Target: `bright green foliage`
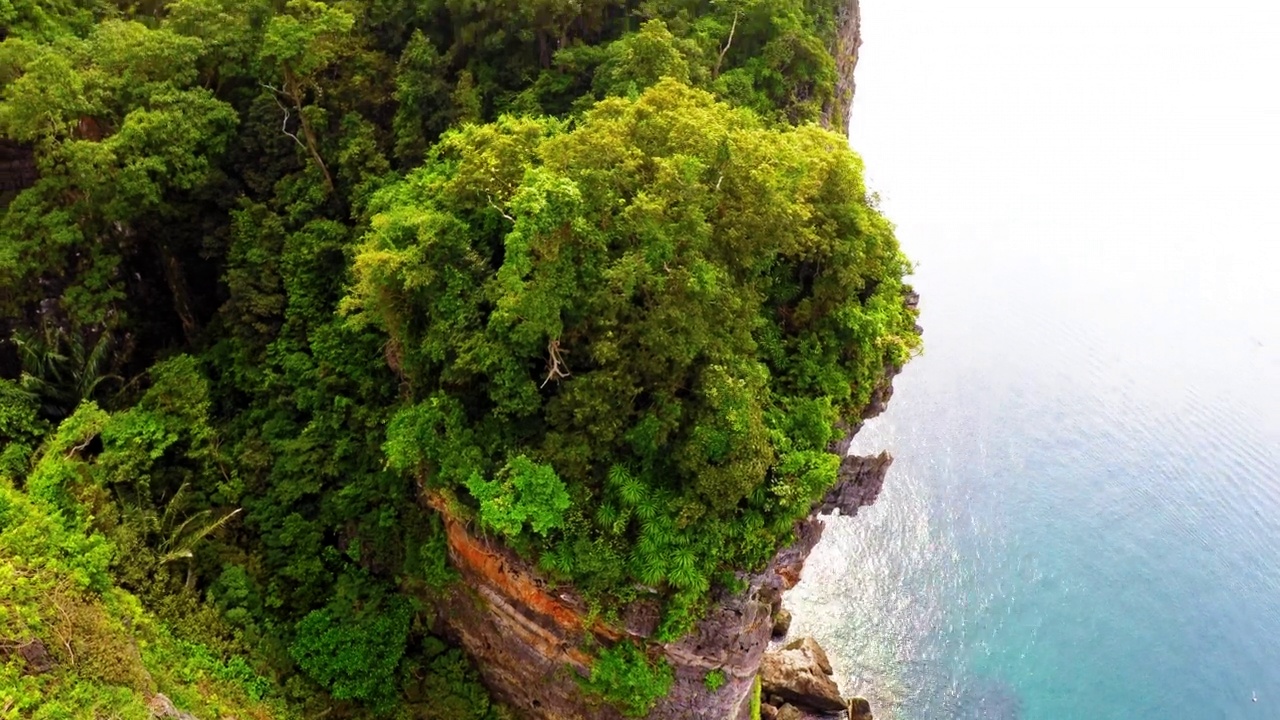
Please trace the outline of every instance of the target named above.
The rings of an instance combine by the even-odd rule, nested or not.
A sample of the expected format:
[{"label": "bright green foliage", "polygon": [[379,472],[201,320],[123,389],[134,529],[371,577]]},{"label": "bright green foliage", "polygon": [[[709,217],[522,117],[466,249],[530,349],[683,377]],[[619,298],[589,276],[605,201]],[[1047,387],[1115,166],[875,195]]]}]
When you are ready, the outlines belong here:
[{"label": "bright green foliage", "polygon": [[482,524],[510,538],[518,537],[527,523],[533,532],[544,537],[552,530],[564,526],[564,512],[572,505],[563,483],[550,466],[534,463],[524,456],[517,456],[509,461],[499,473],[499,479],[490,483],[477,475],[472,475],[467,482],[467,488],[480,504],[480,520]]},{"label": "bright green foliage", "polygon": [[715,692],[724,685],[727,679],[723,670],[716,669],[708,672],[704,678],[704,686],[711,692]]},{"label": "bright green foliage", "polygon": [[751,699],[750,714],[751,720],[760,720],[762,708],[762,683],[758,674],[754,681]]},{"label": "bright green foliage", "polygon": [[[166,693],[201,717],[254,717],[256,697],[288,704],[302,716],[501,718],[461,654],[431,635],[430,600],[454,582],[441,521],[422,504],[424,493],[441,492],[473,527],[535,561],[553,582],[573,582],[607,621],[627,601],[644,595],[666,603],[660,640],[684,634],[716,586],[734,590],[736,574],[763,564],[834,477],[838,460],[824,452],[842,419],[856,419],[888,366],[906,361],[917,342],[892,227],[867,201],[860,162],[842,138],[810,124],[833,112],[835,15],[843,0],[130,0],[0,0],[0,471],[9,507],[35,507],[2,543],[14,557],[46,558],[50,571],[10,604],[30,614],[37,594],[59,586],[116,638],[125,604],[152,629],[122,672],[146,667]],[[129,682],[91,679],[40,685],[50,716],[133,716],[143,712]],[[634,711],[662,693],[661,676],[637,650],[616,649],[604,655],[596,688]]]},{"label": "bright green foliage", "polygon": [[664,658],[654,661],[647,657],[642,650],[630,642],[624,641],[612,647],[599,651],[591,668],[589,677],[580,681],[586,691],[616,706],[628,717],[644,717],[653,707],[658,700],[666,695],[674,679],[673,671]]},{"label": "bright green foliage", "polygon": [[135,596],[113,585],[107,570],[114,550],[101,534],[90,532],[85,524],[13,488],[8,479],[0,478],[0,636],[6,643],[40,641],[55,664],[51,672],[39,675],[25,674],[22,660],[13,652],[0,666],[0,705],[14,717],[94,719],[112,717],[146,720],[152,716],[146,702],[153,693],[165,692],[179,707],[207,717],[237,716],[267,718],[296,717],[274,698],[273,686],[239,656],[226,661],[216,657],[204,646],[176,641]]},{"label": "bright green foliage", "polygon": [[[374,198],[372,226],[355,260],[357,287],[347,306],[355,319],[384,328],[398,353],[397,367],[421,401],[400,412],[389,428],[387,451],[395,467],[417,473],[434,487],[465,488],[478,505],[480,523],[514,540],[519,535],[544,555],[543,566],[607,600],[626,599],[637,582],[672,592],[676,635],[717,572],[758,568],[787,536],[793,523],[834,481],[839,459],[824,452],[840,418],[855,417],[879,385],[885,366],[904,362],[917,342],[913,313],[902,304],[906,266],[886,221],[866,202],[860,162],[839,136],[811,127],[779,131],[668,78],[632,100],[604,100],[571,130],[544,122],[510,119],[449,134],[425,166]],[[533,480],[514,465],[544,467]],[[596,560],[603,557],[617,570],[602,576]]]}]

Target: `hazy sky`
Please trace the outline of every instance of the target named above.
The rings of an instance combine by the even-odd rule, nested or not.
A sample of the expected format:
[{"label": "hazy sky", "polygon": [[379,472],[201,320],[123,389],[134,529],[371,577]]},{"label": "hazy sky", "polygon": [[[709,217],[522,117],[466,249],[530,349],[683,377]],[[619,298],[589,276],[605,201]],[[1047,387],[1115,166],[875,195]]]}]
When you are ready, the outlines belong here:
[{"label": "hazy sky", "polygon": [[[1113,353],[1133,374],[1175,400],[1198,386],[1204,398],[1231,392],[1280,439],[1280,2],[1081,1],[1031,0],[862,0],[864,40],[850,140],[866,160],[871,188],[879,192],[908,255],[919,263],[927,350],[930,324],[962,327],[990,321],[1007,307],[1030,304],[1045,323],[1074,323],[1095,336],[1100,353]],[[958,277],[975,301],[941,308],[929,292],[931,276],[953,287]],[[1004,345],[1020,342],[1012,330]]]},{"label": "hazy sky", "polygon": [[1202,232],[1244,235],[1280,242],[1280,2],[1145,0],[977,0],[863,0],[864,38],[853,121],[853,145],[867,158],[871,178],[902,225],[930,222],[996,223],[1010,227],[1134,225],[1186,237]]}]

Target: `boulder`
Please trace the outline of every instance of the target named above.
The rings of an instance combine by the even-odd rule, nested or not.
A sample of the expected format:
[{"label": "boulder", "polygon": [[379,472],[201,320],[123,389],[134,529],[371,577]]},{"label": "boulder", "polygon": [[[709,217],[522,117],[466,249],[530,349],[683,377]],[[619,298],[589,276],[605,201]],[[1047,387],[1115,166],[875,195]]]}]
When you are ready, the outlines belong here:
[{"label": "boulder", "polygon": [[792,641],[783,646],[783,650],[788,651],[800,651],[812,657],[817,663],[823,674],[828,675],[832,675],[833,671],[832,667],[826,654],[822,647],[811,637],[806,636]]},{"label": "boulder", "polygon": [[16,642],[0,640],[0,660],[6,660],[15,654],[22,662],[21,673],[31,675],[36,675],[48,672],[54,668],[55,664],[44,643],[36,638],[25,642]]},{"label": "boulder", "polygon": [[779,709],[776,716],[776,720],[806,720],[805,715],[799,709],[792,705],[786,704]]},{"label": "boulder", "polygon": [[777,638],[785,637],[789,631],[792,620],[792,615],[788,610],[780,608],[774,615],[773,620],[772,637]]},{"label": "boulder", "polygon": [[849,720],[874,720],[869,702],[865,699],[860,697],[852,697],[847,700],[847,709]]},{"label": "boulder", "polygon": [[37,640],[33,640],[19,647],[17,651],[20,657],[24,660],[27,672],[31,674],[40,674],[51,671],[54,666],[53,660],[43,642]]},{"label": "boulder", "polygon": [[153,718],[157,720],[197,720],[197,718],[189,713],[179,710],[168,697],[162,694],[155,694],[147,704]]},{"label": "boulder", "polygon": [[760,674],[764,694],[776,696],[799,709],[815,711],[821,713],[838,713],[844,711],[847,706],[835,681],[831,678],[832,668],[825,653],[812,638],[806,637],[792,641],[779,650],[765,653],[762,660]]},{"label": "boulder", "polygon": [[761,703],[760,720],[777,720],[779,710],[776,706],[766,703]]}]

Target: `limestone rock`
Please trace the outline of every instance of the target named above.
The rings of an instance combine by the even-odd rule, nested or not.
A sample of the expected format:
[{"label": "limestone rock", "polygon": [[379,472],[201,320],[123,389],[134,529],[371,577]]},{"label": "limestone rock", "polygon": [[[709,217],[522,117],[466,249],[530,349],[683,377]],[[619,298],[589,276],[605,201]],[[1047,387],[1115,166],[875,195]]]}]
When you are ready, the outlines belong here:
[{"label": "limestone rock", "polygon": [[805,716],[799,709],[792,705],[786,704],[779,709],[776,716],[776,720],[805,720]]},{"label": "limestone rock", "polygon": [[32,674],[40,674],[51,671],[54,666],[53,660],[44,644],[38,640],[34,640],[18,648],[18,653],[25,662],[27,671]]},{"label": "limestone rock", "polygon": [[149,700],[148,707],[154,719],[159,720],[199,720],[190,713],[178,710],[171,700],[166,696],[162,694],[156,694]]},{"label": "limestone rock", "polygon": [[874,720],[869,703],[866,699],[859,697],[854,697],[847,700],[847,710],[849,720]]},{"label": "limestone rock", "polygon": [[856,89],[854,75],[862,42],[859,0],[849,0],[837,7],[835,39],[829,48],[835,61],[837,79],[834,96],[825,103],[822,110],[822,120],[824,127],[848,135],[850,112]]},{"label": "limestone rock", "polygon": [[762,703],[761,705],[760,720],[777,720],[777,718],[779,711],[778,707],[767,703]]},{"label": "limestone rock", "polygon": [[826,655],[813,639],[806,637],[790,642],[780,650],[766,653],[762,660],[760,674],[763,692],[777,696],[800,709],[806,709],[824,713],[837,713],[846,709],[846,704],[835,681],[830,677],[832,670]]},{"label": "limestone rock", "polygon": [[22,673],[32,675],[42,674],[52,670],[55,664],[43,642],[37,639],[33,639],[26,642],[12,642],[0,640],[0,659],[6,659],[16,654],[22,662]]},{"label": "limestone rock", "polygon": [[773,619],[772,636],[775,638],[785,637],[789,631],[792,620],[792,615],[787,609],[779,609],[774,615]]},{"label": "limestone rock", "polygon": [[811,637],[805,637],[796,639],[786,644],[783,649],[789,651],[801,651],[813,657],[823,674],[828,675],[833,675],[833,669],[827,656],[823,648]]},{"label": "limestone rock", "polygon": [[818,513],[829,514],[839,510],[842,516],[851,516],[856,514],[860,508],[874,503],[882,488],[888,470],[894,459],[887,451],[875,456],[863,456],[849,455],[844,457],[839,468],[837,483],[828,492],[818,506]]}]

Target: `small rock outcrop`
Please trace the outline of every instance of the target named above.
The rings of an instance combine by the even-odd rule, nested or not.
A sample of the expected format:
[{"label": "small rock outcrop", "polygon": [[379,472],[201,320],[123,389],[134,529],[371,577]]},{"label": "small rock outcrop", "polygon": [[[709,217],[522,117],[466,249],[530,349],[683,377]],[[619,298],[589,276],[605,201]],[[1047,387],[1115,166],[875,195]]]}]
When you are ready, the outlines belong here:
[{"label": "small rock outcrop", "polygon": [[786,636],[789,631],[792,621],[792,614],[786,609],[780,608],[774,613],[773,620],[773,625],[771,634],[774,639],[782,638]]},{"label": "small rock outcrop", "polygon": [[859,697],[848,698],[847,707],[848,720],[874,720],[869,703],[866,699]]},{"label": "small rock outcrop", "polygon": [[[760,668],[761,685],[764,693],[779,698],[798,709],[834,714],[846,710],[847,704],[832,676],[833,670],[825,653],[815,640],[808,636],[788,643],[779,650],[768,652],[763,657]],[[784,708],[780,708],[779,719]]]},{"label": "small rock outcrop", "polygon": [[860,508],[874,503],[880,493],[887,470],[893,459],[889,453],[883,452],[874,456],[847,455],[842,461],[838,473],[838,482],[826,495],[818,506],[818,513],[830,514],[838,510],[844,516],[853,515]]},{"label": "small rock outcrop", "polygon": [[848,0],[837,9],[835,35],[829,48],[836,63],[837,80],[834,95],[824,106],[822,116],[824,126],[848,135],[850,113],[856,89],[855,72],[862,42],[860,8],[858,0]]},{"label": "small rock outcrop", "polygon": [[777,720],[807,720],[804,713],[794,706],[785,703],[777,712],[776,716]]},{"label": "small rock outcrop", "polygon": [[189,713],[179,710],[169,698],[162,694],[157,694],[152,697],[148,703],[148,707],[154,720],[198,720],[195,716]]},{"label": "small rock outcrop", "polygon": [[15,655],[22,661],[22,673],[30,675],[39,675],[50,671],[54,668],[55,664],[44,643],[36,638],[25,642],[10,642],[0,641],[0,659],[7,659]]},{"label": "small rock outcrop", "polygon": [[12,195],[33,185],[38,179],[38,170],[33,149],[29,146],[4,138],[0,138],[0,207],[4,206]]}]

